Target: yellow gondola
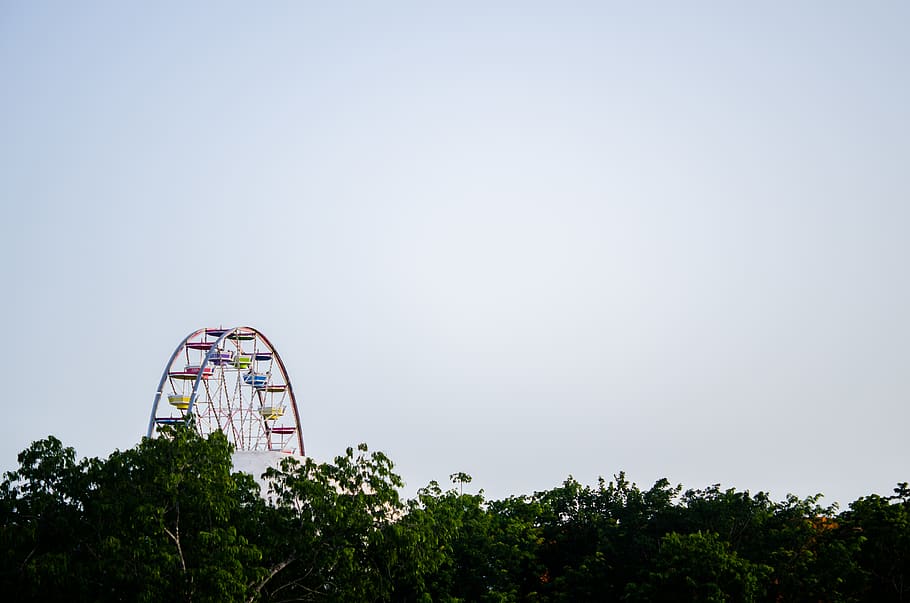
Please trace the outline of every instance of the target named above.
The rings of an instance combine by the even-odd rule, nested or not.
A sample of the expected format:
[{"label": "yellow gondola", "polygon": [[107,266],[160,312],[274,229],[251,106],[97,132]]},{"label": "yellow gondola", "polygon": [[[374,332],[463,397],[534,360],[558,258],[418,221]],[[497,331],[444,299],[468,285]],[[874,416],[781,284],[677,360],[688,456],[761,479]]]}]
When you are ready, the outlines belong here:
[{"label": "yellow gondola", "polygon": [[265,420],[275,420],[281,417],[284,413],[284,407],[264,406],[259,409],[260,413]]},{"label": "yellow gondola", "polygon": [[180,394],[168,394],[168,400],[171,405],[181,410],[185,410],[188,409],[190,401],[190,395]]}]

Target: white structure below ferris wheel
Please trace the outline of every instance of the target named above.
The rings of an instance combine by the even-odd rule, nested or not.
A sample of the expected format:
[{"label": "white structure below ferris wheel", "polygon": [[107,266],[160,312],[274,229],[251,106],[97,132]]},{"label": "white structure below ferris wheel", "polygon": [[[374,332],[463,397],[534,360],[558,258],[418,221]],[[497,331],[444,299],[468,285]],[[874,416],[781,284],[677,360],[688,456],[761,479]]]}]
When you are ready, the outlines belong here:
[{"label": "white structure below ferris wheel", "polygon": [[238,451],[272,451],[300,455],[305,453],[298,408],[291,383],[283,362],[275,349],[263,334],[251,327],[207,328],[194,331],[179,344],[165,367],[155,395],[147,435],[154,438],[160,425],[191,423],[200,434],[205,435],[218,431],[222,431]]}]

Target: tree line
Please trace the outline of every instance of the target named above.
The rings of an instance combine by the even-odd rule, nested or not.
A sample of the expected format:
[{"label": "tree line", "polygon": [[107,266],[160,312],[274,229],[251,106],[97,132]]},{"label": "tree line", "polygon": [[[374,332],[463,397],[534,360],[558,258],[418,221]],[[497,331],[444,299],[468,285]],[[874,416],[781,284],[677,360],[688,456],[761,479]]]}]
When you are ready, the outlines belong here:
[{"label": "tree line", "polygon": [[401,480],[387,456],[358,445],[328,463],[288,458],[264,475],[270,486],[266,499],[252,476],[232,471],[231,444],[219,433],[204,438],[187,428],[176,428],[104,459],[80,459],[54,436],[35,442],[18,456],[18,469],[5,473],[0,489],[0,587],[4,600],[105,601],[498,601],[902,601],[910,599],[910,487],[902,482],[890,496],[864,495],[844,510],[819,505],[820,496],[772,501],[766,494],[713,487],[684,490],[662,478],[648,489],[639,488],[622,473],[591,486],[570,478],[552,490],[494,500],[462,491],[470,475],[452,474],[453,486],[445,489],[433,481],[412,499],[400,498]]}]

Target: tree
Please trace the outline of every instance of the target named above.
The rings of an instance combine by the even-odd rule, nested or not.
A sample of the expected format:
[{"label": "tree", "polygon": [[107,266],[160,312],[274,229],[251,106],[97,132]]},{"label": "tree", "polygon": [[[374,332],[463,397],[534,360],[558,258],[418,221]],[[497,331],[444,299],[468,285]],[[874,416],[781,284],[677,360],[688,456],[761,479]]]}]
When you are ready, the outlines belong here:
[{"label": "tree", "polygon": [[664,479],[643,491],[621,473],[592,487],[570,478],[554,489],[497,501],[462,492],[471,477],[464,472],[450,475],[455,487],[444,491],[433,481],[409,502],[399,500],[400,480],[387,456],[361,445],[325,464],[289,458],[264,474],[271,487],[266,501],[251,476],[232,472],[231,445],[220,432],[203,439],[188,427],[163,428],[161,437],[100,459],[76,460],[75,451],[52,436],[34,443],[19,455],[19,466],[0,481],[0,588],[7,600],[136,601],[400,601],[404,602],[633,600],[778,601],[904,601],[910,599],[910,486],[901,482],[891,497],[872,495],[856,500],[844,514],[818,505],[819,496],[772,502],[766,495],[712,487],[683,493]]},{"label": "tree", "polygon": [[271,505],[259,509],[262,532],[259,538],[266,552],[267,574],[255,589],[266,600],[309,600],[356,601],[388,599],[392,588],[390,557],[387,540],[394,536],[394,523],[404,510],[396,488],[403,486],[389,459],[379,451],[368,454],[368,447],[363,443],[355,450],[350,448],[331,463],[319,464],[308,458],[301,462],[291,458],[285,459],[279,468],[269,468],[265,475],[270,482]]},{"label": "tree", "polygon": [[749,602],[757,600],[763,593],[763,583],[770,572],[770,567],[754,564],[738,556],[716,533],[700,532],[683,535],[673,532],[661,539],[661,547],[646,581],[642,584],[629,584],[626,591],[631,600],[674,602],[700,601],[711,602]]},{"label": "tree", "polygon": [[[482,494],[464,494],[453,489],[444,492],[435,481],[420,491],[417,499],[409,502],[408,511],[396,525],[418,545],[410,550],[418,552],[419,558],[415,564],[413,551],[409,556],[412,560],[402,572],[396,573],[395,601],[503,601],[526,600],[535,598],[546,569],[537,561],[541,542],[540,531],[536,524],[539,508],[525,497],[512,498],[501,501],[486,502]],[[454,474],[453,481],[467,484],[471,478],[466,474]]]},{"label": "tree", "polygon": [[251,476],[232,472],[232,447],[224,435],[217,431],[204,439],[188,428],[180,427],[164,431],[164,437],[143,440],[136,448],[114,453],[104,462],[95,462],[91,475],[96,486],[89,497],[85,512],[86,521],[99,527],[95,535],[100,569],[107,586],[118,592],[137,592],[142,600],[242,601],[246,599],[247,586],[262,573],[260,550],[237,530],[246,509],[241,501],[251,501],[257,489]]},{"label": "tree", "polygon": [[859,586],[862,597],[867,600],[888,601],[910,601],[910,490],[907,483],[900,483],[894,490],[894,495],[886,497],[873,494],[854,501],[840,519],[843,529],[857,536],[859,541],[859,549],[856,558],[865,578]]},{"label": "tree", "polygon": [[7,474],[0,488],[0,540],[3,544],[3,587],[17,599],[58,599],[94,601],[133,599],[140,601],[245,601],[247,587],[260,573],[258,549],[237,531],[236,525],[243,512],[241,501],[249,499],[256,486],[249,476],[231,473],[231,446],[220,432],[203,439],[186,427],[164,430],[164,438],[144,439],[136,448],[115,452],[107,460],[89,459],[76,463],[73,448],[66,448],[53,436],[35,443],[19,456],[20,468]]},{"label": "tree", "polygon": [[19,470],[5,473],[0,489],[0,569],[0,584],[5,596],[15,600],[51,599],[62,598],[74,591],[78,595],[81,584],[75,563],[80,551],[72,544],[86,540],[87,532],[82,516],[86,484],[86,463],[77,463],[74,449],[64,446],[57,438],[51,436],[35,443],[18,455]]},{"label": "tree", "polygon": [[681,488],[671,486],[665,478],[658,481],[648,491],[642,491],[621,472],[609,483],[601,477],[596,488],[581,485],[571,477],[560,487],[533,495],[542,507],[540,521],[544,545],[542,555],[548,578],[542,589],[543,593],[559,601],[584,600],[621,600],[626,584],[637,579],[659,548],[660,538],[675,519],[677,510],[673,502]]}]

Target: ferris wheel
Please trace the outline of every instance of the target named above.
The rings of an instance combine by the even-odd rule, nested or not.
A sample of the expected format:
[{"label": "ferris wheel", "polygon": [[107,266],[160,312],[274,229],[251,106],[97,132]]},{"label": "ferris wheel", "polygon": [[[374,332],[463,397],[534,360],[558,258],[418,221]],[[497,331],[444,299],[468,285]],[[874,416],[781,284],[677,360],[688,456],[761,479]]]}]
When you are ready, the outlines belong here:
[{"label": "ferris wheel", "polygon": [[238,450],[269,450],[301,455],[305,454],[298,408],[291,383],[283,362],[275,349],[263,334],[251,327],[205,328],[192,332],[178,345],[164,369],[154,400],[147,435],[154,438],[160,426],[191,422],[202,436],[220,430]]}]

